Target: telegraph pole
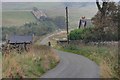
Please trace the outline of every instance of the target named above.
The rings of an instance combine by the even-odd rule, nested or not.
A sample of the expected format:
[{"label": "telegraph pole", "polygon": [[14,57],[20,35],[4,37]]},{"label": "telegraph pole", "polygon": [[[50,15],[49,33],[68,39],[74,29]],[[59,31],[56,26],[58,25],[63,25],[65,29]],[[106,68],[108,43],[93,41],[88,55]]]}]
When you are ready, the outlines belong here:
[{"label": "telegraph pole", "polygon": [[69,38],[68,34],[69,36],[68,25],[68,7],[66,7],[66,23],[67,35],[67,41],[69,45]]}]

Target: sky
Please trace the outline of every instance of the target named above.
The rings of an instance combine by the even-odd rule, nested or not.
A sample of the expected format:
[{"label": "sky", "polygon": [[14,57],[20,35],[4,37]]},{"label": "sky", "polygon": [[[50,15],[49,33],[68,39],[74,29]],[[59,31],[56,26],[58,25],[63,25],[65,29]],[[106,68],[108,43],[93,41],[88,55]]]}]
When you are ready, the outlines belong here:
[{"label": "sky", "polygon": [[[97,0],[0,0],[3,2],[95,2]],[[111,0],[117,2],[120,0]],[[103,0],[98,0],[101,1]]]}]

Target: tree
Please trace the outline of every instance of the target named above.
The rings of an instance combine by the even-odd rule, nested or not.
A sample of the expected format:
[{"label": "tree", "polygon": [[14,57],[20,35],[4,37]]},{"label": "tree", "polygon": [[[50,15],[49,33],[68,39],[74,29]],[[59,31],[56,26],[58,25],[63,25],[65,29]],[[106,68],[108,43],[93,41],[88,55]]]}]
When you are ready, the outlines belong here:
[{"label": "tree", "polygon": [[107,8],[107,4],[108,4],[107,0],[102,0],[103,2],[101,7],[99,0],[96,0],[96,2],[98,9],[101,13],[101,15],[102,13],[101,18],[105,16],[105,13]]},{"label": "tree", "polygon": [[[118,34],[118,30],[117,23],[118,25],[117,21],[115,21],[117,18],[117,16],[115,20],[115,16],[116,16],[118,11],[118,7],[116,3],[114,2],[109,2],[106,0],[101,0],[103,1],[101,6],[100,3],[98,0],[96,0],[96,4],[98,8],[98,12],[97,13],[92,19],[93,20],[93,24],[94,24],[96,28],[95,29],[101,38],[101,40],[106,40],[104,38],[108,37],[109,38],[109,41],[111,37],[111,41],[112,39],[112,37]],[[109,37],[107,36],[111,36]]]},{"label": "tree", "polygon": [[[119,1],[118,7],[118,11],[117,15],[118,19],[117,18],[118,26],[118,35],[120,35],[120,3]],[[118,40],[120,40],[120,36],[118,36]]]}]

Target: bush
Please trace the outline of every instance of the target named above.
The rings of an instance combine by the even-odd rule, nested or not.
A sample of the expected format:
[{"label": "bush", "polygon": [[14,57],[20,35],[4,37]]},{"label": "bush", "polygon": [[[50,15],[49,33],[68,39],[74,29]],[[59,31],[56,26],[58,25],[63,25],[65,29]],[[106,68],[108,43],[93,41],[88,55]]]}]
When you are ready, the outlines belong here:
[{"label": "bush", "polygon": [[78,29],[76,29],[70,32],[69,36],[70,38],[70,40],[85,40],[83,41],[91,40],[95,38],[95,34],[94,36],[92,32],[93,26],[92,28]]},{"label": "bush", "polygon": [[84,42],[95,41],[93,42],[98,41],[118,41],[118,32],[113,33],[109,31],[104,31],[101,29],[97,29],[93,27],[89,27],[91,28],[80,29],[76,29],[70,32],[69,36],[70,40],[83,40]]},{"label": "bush", "polygon": [[71,41],[72,40],[78,40],[83,39],[83,35],[84,31],[83,29],[76,29],[72,31],[71,31],[69,35]]}]

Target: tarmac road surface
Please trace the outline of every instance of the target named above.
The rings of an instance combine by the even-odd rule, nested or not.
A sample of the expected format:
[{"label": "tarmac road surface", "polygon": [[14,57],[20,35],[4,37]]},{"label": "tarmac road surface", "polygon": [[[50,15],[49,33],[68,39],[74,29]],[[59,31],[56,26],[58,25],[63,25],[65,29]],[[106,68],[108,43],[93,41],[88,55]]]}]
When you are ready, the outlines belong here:
[{"label": "tarmac road surface", "polygon": [[[99,66],[94,62],[83,56],[67,52],[59,51],[60,50],[55,50],[60,58],[60,63],[53,69],[44,74],[41,78],[99,78]],[[49,37],[53,36],[51,35],[49,35],[40,42],[41,45],[46,45],[48,43],[49,39]]]}]

